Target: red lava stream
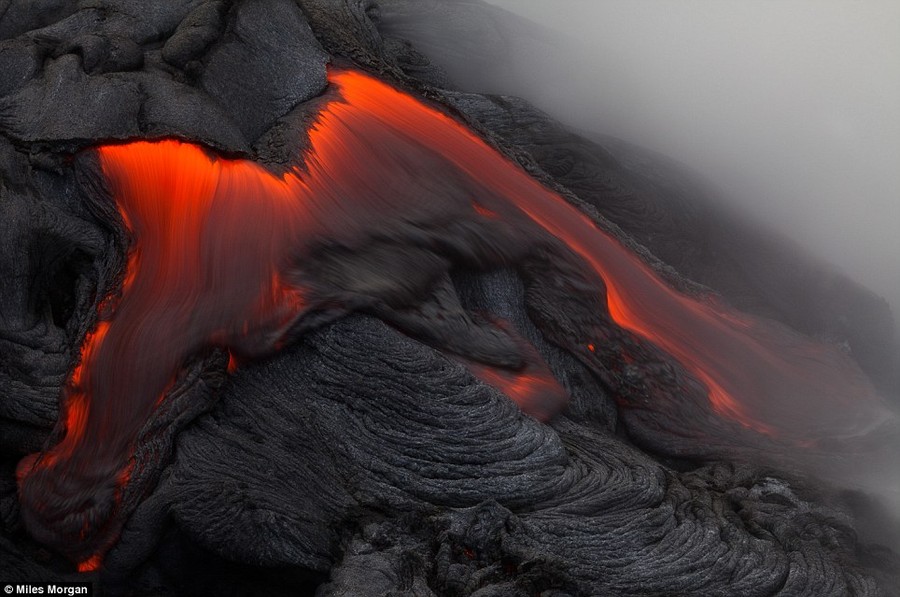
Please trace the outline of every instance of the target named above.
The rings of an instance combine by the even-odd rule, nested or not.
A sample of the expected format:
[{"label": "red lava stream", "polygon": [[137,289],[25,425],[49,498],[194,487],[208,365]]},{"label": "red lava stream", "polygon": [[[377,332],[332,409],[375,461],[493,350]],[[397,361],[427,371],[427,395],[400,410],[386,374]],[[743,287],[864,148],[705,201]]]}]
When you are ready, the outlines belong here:
[{"label": "red lava stream", "polygon": [[[543,186],[448,115],[363,73],[336,69],[328,77],[341,96],[322,107],[310,134],[303,166],[277,176],[252,161],[217,158],[195,145],[171,140],[102,146],[97,151],[114,200],[133,241],[122,289],[110,319],[100,322],[84,341],[81,361],[70,378],[63,405],[66,433],[60,444],[22,461],[18,470],[25,522],[36,537],[52,545],[103,533],[129,475],[129,458],[137,435],[187,359],[205,347],[222,346],[239,354],[257,345],[272,345],[304,308],[304,289],[291,284],[285,274],[297,249],[313,238],[351,238],[392,219],[429,213],[427,190],[454,183],[432,173],[452,170],[485,192],[455,209],[472,217],[528,217],[575,252],[606,282],[609,312],[616,323],[669,353],[707,387],[710,404],[718,415],[766,435],[802,437],[820,427],[839,426],[851,433],[871,422],[869,407],[878,402],[873,389],[852,360],[833,347],[808,340],[779,327],[682,294],[665,284],[651,268],[567,201]],[[100,564],[98,556],[81,563],[86,570]]]}]

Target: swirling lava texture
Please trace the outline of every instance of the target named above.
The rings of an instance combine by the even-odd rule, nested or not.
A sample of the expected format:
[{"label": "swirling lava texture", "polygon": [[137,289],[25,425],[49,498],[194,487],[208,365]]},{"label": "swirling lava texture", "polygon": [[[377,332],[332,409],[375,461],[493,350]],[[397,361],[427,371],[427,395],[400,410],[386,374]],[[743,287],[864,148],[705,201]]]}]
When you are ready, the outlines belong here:
[{"label": "swirling lava texture", "polygon": [[[624,364],[638,366],[659,351],[678,372],[674,389],[647,388],[644,400],[677,400],[680,394],[703,394],[710,414],[736,429],[790,445],[804,445],[829,437],[862,434],[883,415],[877,395],[853,362],[837,349],[805,339],[775,324],[739,314],[709,298],[689,296],[671,288],[644,261],[561,196],[549,190],[447,114],[359,71],[335,70],[328,77],[336,95],[321,107],[311,128],[303,163],[277,174],[254,162],[214,156],[196,145],[173,140],[133,142],[96,149],[107,187],[132,242],[120,287],[103,306],[65,391],[62,440],[47,450],[20,462],[19,491],[25,523],[35,537],[91,569],[116,538],[124,517],[119,505],[128,485],[135,438],[160,407],[187,359],[214,346],[230,351],[234,363],[283,348],[313,314],[331,310],[365,310],[466,362],[474,374],[508,394],[528,413],[545,420],[564,407],[566,393],[533,347],[502,321],[487,321],[468,337],[431,333],[395,308],[442,286],[441,276],[431,273],[435,253],[448,262],[489,269],[514,264],[525,253],[549,247],[586,285],[598,311],[634,342],[635,353],[619,355]],[[589,326],[558,342],[590,366],[598,362],[607,339]],[[380,271],[394,286],[344,279],[343,260]],[[361,239],[376,239],[383,251],[360,256]]]}]

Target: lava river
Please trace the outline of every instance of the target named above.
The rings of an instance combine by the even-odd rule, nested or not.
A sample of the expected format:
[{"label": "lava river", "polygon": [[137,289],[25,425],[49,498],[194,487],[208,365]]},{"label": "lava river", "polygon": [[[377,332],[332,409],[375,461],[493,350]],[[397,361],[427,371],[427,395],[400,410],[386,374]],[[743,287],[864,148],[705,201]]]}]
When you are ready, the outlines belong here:
[{"label": "lava river", "polygon": [[[435,209],[434,201],[457,202],[440,208],[454,216],[527,223],[540,233],[559,239],[605,284],[608,312],[617,325],[664,350],[705,387],[712,411],[742,427],[769,436],[801,436],[838,420],[852,434],[872,423],[871,413],[860,406],[878,403],[873,388],[851,360],[833,347],[802,338],[781,327],[730,311],[713,301],[699,301],[672,289],[642,260],[559,195],[547,189],[450,116],[374,78],[352,70],[332,70],[328,78],[338,96],[323,105],[310,132],[303,163],[277,176],[254,161],[219,158],[196,145],[172,140],[105,145],[96,149],[107,185],[132,242],[121,290],[82,345],[81,360],[71,375],[62,404],[65,433],[59,443],[19,464],[19,489],[25,523],[36,538],[56,547],[110,533],[107,522],[117,515],[117,498],[128,481],[131,446],[187,359],[215,345],[241,357],[276,349],[286,330],[310,308],[307,289],[292,272],[304,245],[329,239],[351,244],[355,237],[399,219],[411,221]],[[110,537],[93,548],[98,554],[108,547]],[[461,185],[472,193],[445,192]],[[97,564],[97,557],[82,563],[84,569]],[[489,383],[497,374],[482,375]]]}]

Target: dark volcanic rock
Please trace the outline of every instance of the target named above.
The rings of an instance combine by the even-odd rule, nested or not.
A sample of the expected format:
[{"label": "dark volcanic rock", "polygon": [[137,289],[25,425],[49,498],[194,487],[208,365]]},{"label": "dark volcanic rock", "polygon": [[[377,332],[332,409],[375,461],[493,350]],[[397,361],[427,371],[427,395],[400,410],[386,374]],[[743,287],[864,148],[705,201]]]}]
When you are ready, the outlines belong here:
[{"label": "dark volcanic rock", "polygon": [[290,0],[256,0],[240,3],[235,7],[221,41],[207,53],[200,80],[203,89],[225,107],[229,114],[240,115],[238,123],[246,139],[253,141],[296,105],[320,93],[325,88],[324,67],[327,57],[324,52],[316,51],[317,43],[308,25]]},{"label": "dark volcanic rock", "polygon": [[[424,232],[409,220],[357,238],[354,247],[321,247],[305,270],[327,308],[296,329],[282,352],[225,376],[227,356],[214,348],[185,364],[170,392],[135,441],[132,476],[121,499],[118,540],[93,578],[109,594],[535,595],[888,595],[899,587],[897,552],[858,539],[864,523],[890,542],[893,522],[861,496],[821,486],[792,454],[716,417],[681,368],[660,350],[613,325],[595,280],[586,280],[574,255],[554,242],[530,242],[530,231],[443,222]],[[453,78],[426,58],[425,50],[402,36],[417,24],[404,2],[281,0],[139,2],[135,0],[12,2],[0,5],[0,579],[53,581],[85,578],[30,537],[22,524],[13,471],[21,456],[58,441],[59,397],[104,298],[120,286],[128,241],[90,153],[77,150],[117,139],[179,137],[284,170],[302,157],[311,120],[326,96],[326,62],[361,65],[446,107],[544,183],[555,189],[688,294],[710,286],[741,307],[848,346],[871,375],[889,385],[892,344],[885,305],[838,275],[710,208],[701,185],[670,164],[612,139],[592,141],[567,131],[520,100],[437,89]],[[468,360],[513,368],[530,359],[525,340],[571,396],[567,412],[546,424],[525,415],[506,396],[469,373]],[[482,9],[477,2],[443,3],[458,29]],[[588,350],[582,343],[588,331],[600,339]],[[421,211],[442,216],[423,196]]]},{"label": "dark volcanic rock", "polygon": [[[372,319],[356,317],[312,334],[268,363],[237,374],[215,409],[179,437],[176,459],[153,496],[138,511],[108,561],[111,574],[128,559],[124,556],[149,532],[140,523],[160,527],[164,513],[181,532],[221,558],[265,566],[330,570],[335,557],[339,560],[325,594],[349,594],[375,581],[378,595],[400,590],[429,591],[439,595],[472,594],[477,590],[530,592],[554,589],[574,594],[639,594],[672,592],[706,594],[863,594],[876,591],[872,580],[842,563],[857,549],[847,515],[806,502],[786,483],[742,467],[719,465],[677,475],[604,431],[591,418],[563,417],[548,427],[524,416],[497,391],[474,380],[464,368]],[[380,571],[377,581],[367,580],[374,569]]]},{"label": "dark volcanic rock", "polygon": [[0,267],[5,281],[0,287],[2,333],[0,340],[0,445],[5,453],[21,456],[29,449],[39,446],[57,417],[57,401],[79,338],[91,323],[83,318],[94,302],[97,285],[106,282],[101,261],[104,254],[114,254],[109,242],[73,191],[73,178],[32,171],[26,157],[0,137]]},{"label": "dark volcanic rock", "polygon": [[7,23],[10,38],[0,44],[0,123],[5,135],[20,142],[83,145],[102,139],[173,136],[201,141],[230,152],[246,151],[256,138],[299,103],[320,93],[325,85],[326,57],[295,4],[285,1],[242,2],[230,9],[225,3],[189,1],[150,4],[123,0],[100,3],[89,2],[71,3],[60,20],[28,20],[19,11],[40,11],[11,4],[0,18],[0,27]]}]

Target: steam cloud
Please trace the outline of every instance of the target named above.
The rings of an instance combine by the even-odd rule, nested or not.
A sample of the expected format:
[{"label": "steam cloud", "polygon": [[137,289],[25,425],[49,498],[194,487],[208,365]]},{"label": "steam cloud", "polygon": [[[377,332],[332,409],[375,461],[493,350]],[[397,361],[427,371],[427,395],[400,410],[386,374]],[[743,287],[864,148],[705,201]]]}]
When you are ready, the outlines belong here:
[{"label": "steam cloud", "polygon": [[[472,91],[519,95],[576,129],[615,136],[678,159],[721,188],[720,196],[739,212],[776,229],[878,293],[890,303],[896,320],[900,305],[900,241],[896,230],[900,217],[900,119],[900,4],[886,0],[859,2],[840,1],[718,2],[706,0],[663,2],[624,0],[590,1],[490,0],[497,8],[493,22],[481,20],[481,29],[465,33],[444,20],[438,26],[407,31],[417,47],[445,68],[454,81]],[[452,12],[477,11],[476,3],[456,0]]]},{"label": "steam cloud", "polygon": [[[402,0],[382,0],[383,28],[411,41],[414,47],[443,68],[455,84],[471,92],[518,95],[589,138],[610,135],[675,158],[713,184],[723,205],[740,216],[776,231],[874,291],[890,304],[896,324],[900,307],[900,242],[897,231],[900,214],[900,119],[896,109],[900,99],[900,4],[886,1],[812,1],[749,2],[610,0],[595,3],[584,0],[489,0],[489,7],[477,0],[425,0],[412,9]],[[856,481],[878,492],[894,512],[900,512],[900,479],[879,464]],[[868,534],[886,540],[878,531]]]}]

